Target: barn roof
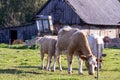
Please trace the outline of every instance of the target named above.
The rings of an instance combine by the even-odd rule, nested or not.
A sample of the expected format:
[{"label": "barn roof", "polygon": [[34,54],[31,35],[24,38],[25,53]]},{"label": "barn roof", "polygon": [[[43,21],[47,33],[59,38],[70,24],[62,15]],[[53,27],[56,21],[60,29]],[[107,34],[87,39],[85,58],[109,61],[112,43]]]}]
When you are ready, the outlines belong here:
[{"label": "barn roof", "polygon": [[120,25],[117,23],[120,23],[120,4],[118,0],[65,0],[70,6],[79,16],[83,21],[89,24],[96,24],[105,25],[103,24],[108,25]]},{"label": "barn roof", "polygon": [[49,9],[48,13],[49,12],[52,10],[53,9],[50,9],[55,7],[53,6],[57,4],[57,1],[65,1],[73,10],[80,18],[83,21],[88,24],[97,25],[111,25],[120,26],[120,2],[117,0],[48,0],[47,2],[40,10],[36,15],[39,15],[37,14],[41,13],[42,9],[43,11],[45,7],[52,1],[52,5],[51,3],[52,7]]}]

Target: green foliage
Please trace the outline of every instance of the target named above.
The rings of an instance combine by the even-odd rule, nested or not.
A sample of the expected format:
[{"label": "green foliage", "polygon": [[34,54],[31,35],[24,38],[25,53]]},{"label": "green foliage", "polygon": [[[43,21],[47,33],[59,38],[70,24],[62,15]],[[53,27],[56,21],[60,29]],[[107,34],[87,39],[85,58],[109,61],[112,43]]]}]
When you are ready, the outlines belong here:
[{"label": "green foliage", "polygon": [[24,44],[16,44],[10,45],[2,43],[1,45],[0,43],[0,48],[4,48],[17,49],[34,49],[32,50],[36,49],[39,49],[39,46],[34,45],[30,47],[28,47]]},{"label": "green foliage", "polygon": [[15,26],[17,25],[30,23],[33,17],[36,13],[47,0],[0,0],[0,25],[1,27],[5,26],[3,27]]},{"label": "green foliage", "polygon": [[6,44],[2,43],[1,45],[0,43],[0,48],[8,48],[8,44]]}]

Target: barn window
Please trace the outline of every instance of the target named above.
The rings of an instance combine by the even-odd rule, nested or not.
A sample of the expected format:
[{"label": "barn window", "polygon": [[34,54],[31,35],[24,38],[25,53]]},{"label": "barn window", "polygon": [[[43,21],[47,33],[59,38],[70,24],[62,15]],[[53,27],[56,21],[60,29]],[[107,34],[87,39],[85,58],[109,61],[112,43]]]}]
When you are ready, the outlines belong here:
[{"label": "barn window", "polygon": [[36,20],[37,27],[38,31],[38,35],[40,35],[45,33],[49,33],[53,32],[53,30],[52,17],[51,16],[37,15]]},{"label": "barn window", "polygon": [[44,28],[43,26],[44,30],[43,28],[44,32],[49,32],[49,25],[48,20],[43,20],[43,23],[42,21]]}]

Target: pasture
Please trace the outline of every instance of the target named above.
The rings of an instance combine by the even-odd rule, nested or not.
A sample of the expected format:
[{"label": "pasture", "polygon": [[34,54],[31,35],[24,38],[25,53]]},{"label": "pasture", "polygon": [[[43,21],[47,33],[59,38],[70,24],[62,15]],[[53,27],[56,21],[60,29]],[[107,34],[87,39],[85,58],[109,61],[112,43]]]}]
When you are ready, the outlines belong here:
[{"label": "pasture", "polygon": [[[40,69],[40,65],[41,61],[39,53],[39,49],[33,49],[27,48],[21,45],[10,46],[10,49],[9,46],[4,44],[0,44],[0,80],[95,80],[96,74],[94,75],[88,75],[88,73],[85,66],[83,66],[84,75],[79,75],[78,72],[78,61],[74,55],[73,65],[73,74],[68,74],[67,71],[67,62],[66,55],[62,55],[62,59],[61,64],[62,62],[63,71],[59,71],[57,68],[55,72],[54,72],[43,70]],[[120,49],[114,48],[105,48],[104,53],[108,54],[106,55],[108,56],[104,58],[102,70],[100,70],[100,80],[120,80]],[[45,56],[45,65],[46,63],[46,54]],[[55,66],[58,68],[58,65]]]}]

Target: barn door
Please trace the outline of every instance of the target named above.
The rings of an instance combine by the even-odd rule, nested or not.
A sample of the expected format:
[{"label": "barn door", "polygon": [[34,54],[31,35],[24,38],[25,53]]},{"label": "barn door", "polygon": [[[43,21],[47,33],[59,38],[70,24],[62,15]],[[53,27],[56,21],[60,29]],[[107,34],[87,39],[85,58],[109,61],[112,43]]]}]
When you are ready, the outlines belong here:
[{"label": "barn door", "polygon": [[120,28],[118,28],[118,29],[119,39],[120,37]]},{"label": "barn door", "polygon": [[10,30],[10,43],[11,43],[15,40],[17,39],[17,30]]},{"label": "barn door", "polygon": [[120,27],[119,25],[116,29],[116,38],[120,38]]}]

